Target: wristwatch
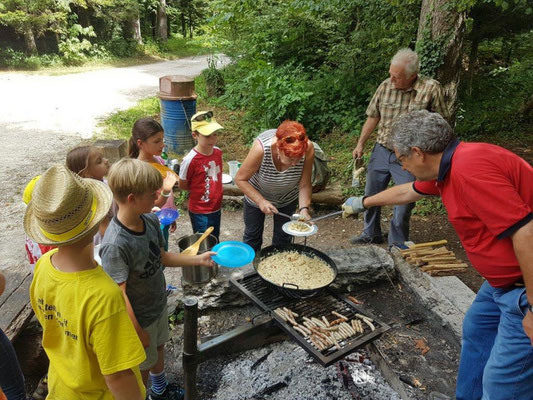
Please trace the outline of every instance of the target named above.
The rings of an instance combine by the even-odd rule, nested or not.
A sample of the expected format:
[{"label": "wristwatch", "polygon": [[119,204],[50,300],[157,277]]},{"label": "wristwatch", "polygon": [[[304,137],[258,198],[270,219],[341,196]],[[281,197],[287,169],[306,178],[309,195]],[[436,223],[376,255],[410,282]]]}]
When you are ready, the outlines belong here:
[{"label": "wristwatch", "polygon": [[300,212],[304,209],[310,210],[309,209],[309,207],[308,206],[304,206],[300,208],[299,207],[299,212]]}]

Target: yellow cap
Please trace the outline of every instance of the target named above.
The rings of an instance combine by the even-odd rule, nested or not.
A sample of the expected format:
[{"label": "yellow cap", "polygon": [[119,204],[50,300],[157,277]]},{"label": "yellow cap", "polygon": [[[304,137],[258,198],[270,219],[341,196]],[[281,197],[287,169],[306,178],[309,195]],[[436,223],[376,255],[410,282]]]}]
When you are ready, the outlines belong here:
[{"label": "yellow cap", "polygon": [[39,176],[34,177],[26,186],[24,190],[22,199],[25,204],[28,204],[31,200],[34,187],[37,182],[41,177],[41,175],[37,175]]},{"label": "yellow cap", "polygon": [[208,136],[218,130],[223,129],[223,127],[219,124],[217,122],[214,118],[206,116],[199,121],[196,120],[198,116],[201,116],[205,114],[213,114],[209,111],[202,111],[195,114],[191,119],[191,130],[199,132],[202,136]]}]

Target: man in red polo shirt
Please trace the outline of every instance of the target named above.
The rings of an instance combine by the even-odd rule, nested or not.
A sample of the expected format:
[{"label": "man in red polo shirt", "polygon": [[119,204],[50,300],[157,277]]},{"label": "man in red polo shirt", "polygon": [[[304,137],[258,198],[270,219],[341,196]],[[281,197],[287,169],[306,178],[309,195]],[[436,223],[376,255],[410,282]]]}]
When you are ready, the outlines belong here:
[{"label": "man in red polo shirt", "polygon": [[402,167],[416,177],[417,181],[393,187],[373,196],[349,198],[344,204],[345,215],[362,212],[369,207],[410,203],[429,195],[440,195],[448,213],[448,217],[458,234],[472,264],[486,280],[481,287],[463,322],[463,339],[456,391],[456,399],[482,399],[501,400],[533,398],[533,276],[533,167],[513,153],[498,146],[484,143],[464,143],[456,139],[450,126],[440,115],[423,110],[412,112],[401,117],[393,127],[392,136],[396,156]]}]

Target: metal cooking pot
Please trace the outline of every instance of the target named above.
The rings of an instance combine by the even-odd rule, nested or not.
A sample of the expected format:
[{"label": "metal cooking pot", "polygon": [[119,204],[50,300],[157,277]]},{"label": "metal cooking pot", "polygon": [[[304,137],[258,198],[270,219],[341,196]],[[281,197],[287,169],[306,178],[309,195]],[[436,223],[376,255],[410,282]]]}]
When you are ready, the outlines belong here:
[{"label": "metal cooking pot", "polygon": [[[182,278],[185,283],[194,284],[206,283],[216,276],[218,269],[218,265],[215,263],[214,267],[198,266],[188,266],[182,268]],[[178,239],[178,245],[181,252],[197,241],[202,234],[197,232],[196,234],[185,236]],[[200,243],[198,254],[201,254],[212,249],[218,242],[217,238],[210,234],[204,241]]]},{"label": "metal cooking pot", "polygon": [[321,287],[312,289],[299,289],[298,286],[289,282],[279,285],[265,278],[258,272],[258,274],[267,284],[287,297],[296,298],[308,298],[318,294],[332,283],[333,283],[337,276],[338,271],[335,262],[328,256],[320,251],[308,246],[297,244],[287,244],[283,245],[274,245],[263,248],[257,253],[253,263],[254,267],[257,273],[257,268],[261,260],[277,253],[287,251],[294,251],[312,257],[318,258],[327,263],[333,271],[334,275],[333,279],[327,284]]}]

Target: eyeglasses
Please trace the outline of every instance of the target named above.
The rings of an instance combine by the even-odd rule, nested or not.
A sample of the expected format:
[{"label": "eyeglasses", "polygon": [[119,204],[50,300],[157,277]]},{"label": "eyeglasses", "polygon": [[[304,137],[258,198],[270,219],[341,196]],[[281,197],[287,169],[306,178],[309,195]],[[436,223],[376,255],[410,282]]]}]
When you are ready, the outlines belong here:
[{"label": "eyeglasses", "polygon": [[291,144],[296,142],[296,140],[303,141],[306,139],[306,135],[302,133],[303,134],[301,134],[297,136],[288,136],[283,138],[282,140],[284,140],[286,144]]},{"label": "eyeglasses", "polygon": [[[408,156],[404,155],[400,155],[399,159],[394,153],[391,153],[389,156],[389,163],[392,164],[396,164],[402,167],[402,159],[403,159]],[[393,161],[392,158],[392,157],[394,157]]]},{"label": "eyeglasses", "polygon": [[208,112],[201,114],[197,116],[193,119],[193,122],[199,122],[204,121],[211,122],[212,116],[213,118],[213,113],[212,111],[208,111]]}]

